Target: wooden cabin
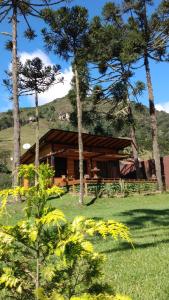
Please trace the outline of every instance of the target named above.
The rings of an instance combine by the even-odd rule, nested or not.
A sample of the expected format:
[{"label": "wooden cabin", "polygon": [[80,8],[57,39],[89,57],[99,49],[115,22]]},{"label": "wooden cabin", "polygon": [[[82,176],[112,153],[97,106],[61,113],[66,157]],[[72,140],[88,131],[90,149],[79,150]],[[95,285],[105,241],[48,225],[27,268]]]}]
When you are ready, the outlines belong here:
[{"label": "wooden cabin", "polygon": [[[120,178],[120,172],[119,161],[127,158],[129,156],[123,153],[124,148],[131,146],[131,140],[128,138],[114,138],[110,136],[100,136],[83,133],[83,143],[84,173],[84,178],[89,179],[103,178],[107,179]],[[40,140],[40,162],[49,163],[54,169],[55,175],[53,183],[61,185],[64,182],[68,182],[79,179],[79,164],[78,137],[78,133],[76,132],[65,131],[56,129],[50,129]],[[21,163],[26,164],[33,163],[35,159],[35,144],[30,149],[23,154],[21,158]]]}]

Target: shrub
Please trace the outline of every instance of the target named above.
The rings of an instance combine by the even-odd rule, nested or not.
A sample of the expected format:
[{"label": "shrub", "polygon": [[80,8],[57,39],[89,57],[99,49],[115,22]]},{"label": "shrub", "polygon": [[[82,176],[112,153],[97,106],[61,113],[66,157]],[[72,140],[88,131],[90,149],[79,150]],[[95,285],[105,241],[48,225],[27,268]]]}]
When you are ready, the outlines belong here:
[{"label": "shrub", "polygon": [[[72,300],[130,300],[132,299],[127,296],[126,296],[118,294],[114,296],[112,295],[105,294],[93,295],[88,294],[84,294],[79,296],[74,296],[69,299]],[[43,290],[39,290],[38,292],[39,300],[65,300],[65,299],[61,294],[60,296],[57,292],[53,292],[50,298],[46,297],[43,292]]]},{"label": "shrub", "polygon": [[63,212],[48,205],[48,200],[51,195],[59,195],[63,194],[63,190],[57,187],[49,188],[50,179],[53,174],[53,170],[47,165],[40,165],[39,170],[35,169],[33,164],[28,166],[21,166],[19,173],[20,176],[31,179],[35,176],[35,172],[38,177],[38,184],[29,188],[19,187],[14,189],[4,190],[0,191],[1,203],[0,215],[6,214],[6,205],[9,197],[20,195],[26,199],[25,214],[25,218],[12,226],[5,226],[0,223],[0,287],[2,299],[13,298],[20,300],[35,299],[35,289],[37,300],[44,299],[59,299],[53,293],[56,289],[59,294],[63,295],[61,299],[74,299],[70,297],[90,292],[91,290],[94,296],[83,296],[87,299],[98,299],[99,295],[94,295],[100,285],[100,292],[105,286],[101,284],[101,266],[104,260],[104,256],[95,252],[92,244],[90,241],[90,237],[96,234],[103,238],[111,235],[115,240],[119,238],[131,242],[130,234],[126,226],[113,220],[105,221],[96,221],[82,217],[76,217],[71,224],[66,219]]},{"label": "shrub", "polygon": [[5,164],[0,163],[0,173],[10,173],[9,169],[8,168]]},{"label": "shrub", "polygon": [[12,186],[12,177],[10,173],[6,174],[7,173],[1,173],[0,171],[0,189],[4,189],[9,188]]}]

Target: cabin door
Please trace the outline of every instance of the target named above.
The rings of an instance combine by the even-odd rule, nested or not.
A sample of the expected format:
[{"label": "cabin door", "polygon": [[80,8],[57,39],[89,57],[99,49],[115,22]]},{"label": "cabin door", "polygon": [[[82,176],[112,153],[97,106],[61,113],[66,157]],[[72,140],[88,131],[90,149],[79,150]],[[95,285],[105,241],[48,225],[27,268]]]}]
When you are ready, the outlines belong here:
[{"label": "cabin door", "polygon": [[55,177],[61,177],[63,175],[67,175],[67,158],[63,158],[55,157]]}]

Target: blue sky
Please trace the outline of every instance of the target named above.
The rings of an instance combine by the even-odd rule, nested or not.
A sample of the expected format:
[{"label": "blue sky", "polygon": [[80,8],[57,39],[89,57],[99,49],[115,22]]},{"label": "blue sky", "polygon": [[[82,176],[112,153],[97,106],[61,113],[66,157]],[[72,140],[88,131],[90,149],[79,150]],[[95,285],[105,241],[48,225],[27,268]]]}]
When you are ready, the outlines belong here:
[{"label": "blue sky", "polygon": [[[51,53],[46,53],[43,44],[42,38],[40,32],[41,28],[45,25],[37,19],[32,18],[31,21],[32,27],[38,32],[38,37],[34,41],[30,42],[26,40],[23,36],[23,31],[25,26],[23,20],[20,20],[19,26],[19,35],[18,43],[19,53],[24,62],[24,59],[39,55],[43,59],[45,63],[60,64],[62,69],[63,74],[65,78],[65,84],[56,85],[53,89],[41,96],[40,101],[41,104],[54,100],[55,98],[63,96],[69,90],[70,86],[70,82],[72,74],[70,69],[70,65],[64,61],[60,59]],[[158,104],[157,108],[165,110],[169,112],[169,99],[168,76],[169,64],[163,63],[158,64],[154,62],[151,62],[151,67],[152,79],[156,104]],[[8,99],[9,97],[8,93],[5,88],[2,84],[2,80],[5,76],[4,71],[9,68],[11,57],[11,53],[4,49],[4,44],[8,39],[6,36],[0,35],[0,59],[1,63],[0,74],[0,93],[1,97],[0,102],[0,111],[5,111],[11,108],[12,104]],[[69,5],[81,5],[87,7],[89,11],[89,15],[91,18],[95,15],[99,15],[103,6],[107,1],[103,0],[75,0]],[[134,81],[141,80],[145,82],[145,73],[143,68],[136,71]],[[33,101],[32,97],[20,99],[20,106],[33,106]],[[11,32],[11,25],[4,21],[3,24],[0,24],[0,32],[6,31]],[[147,92],[145,91],[139,100],[146,105],[148,105],[148,101]],[[155,4],[158,4],[159,0],[155,0]]]}]

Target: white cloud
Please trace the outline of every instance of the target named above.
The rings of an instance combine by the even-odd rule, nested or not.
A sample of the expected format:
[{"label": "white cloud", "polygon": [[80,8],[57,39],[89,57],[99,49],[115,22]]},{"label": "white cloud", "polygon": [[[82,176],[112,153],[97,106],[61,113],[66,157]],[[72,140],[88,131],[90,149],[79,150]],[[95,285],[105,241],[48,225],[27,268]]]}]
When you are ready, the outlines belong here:
[{"label": "white cloud", "polygon": [[50,87],[46,92],[39,94],[39,104],[41,105],[50,102],[55,99],[63,97],[68,94],[69,91],[71,87],[72,71],[70,67],[69,69],[65,69],[61,75],[61,77],[64,77],[64,79],[63,83],[57,83]]},{"label": "white cloud", "polygon": [[164,109],[162,105],[160,104],[156,104],[155,106],[156,110],[160,111],[164,111]]},{"label": "white cloud", "polygon": [[[71,82],[73,75],[71,67],[70,67],[67,69],[63,70],[59,76],[64,78],[63,83],[57,83],[50,87],[46,92],[42,93],[39,94],[39,104],[41,105],[53,101],[54,99],[64,97],[69,91],[71,87]],[[50,59],[44,52],[39,49],[31,53],[25,52],[21,52],[19,56],[22,63],[26,63],[24,62],[28,59],[33,59],[34,57],[38,57],[42,60],[45,65],[52,65],[54,64]],[[29,97],[32,105],[34,105],[34,97],[32,96]]]},{"label": "white cloud", "polygon": [[52,61],[50,59],[42,50],[38,49],[37,50],[31,53],[25,52],[23,52],[19,53],[19,56],[22,63],[25,63],[27,59],[32,59],[36,57],[38,57],[42,60],[45,65],[53,65]]},{"label": "white cloud", "polygon": [[165,102],[163,103],[159,103],[155,105],[156,110],[160,111],[164,111],[168,113],[169,113],[169,102]]}]

